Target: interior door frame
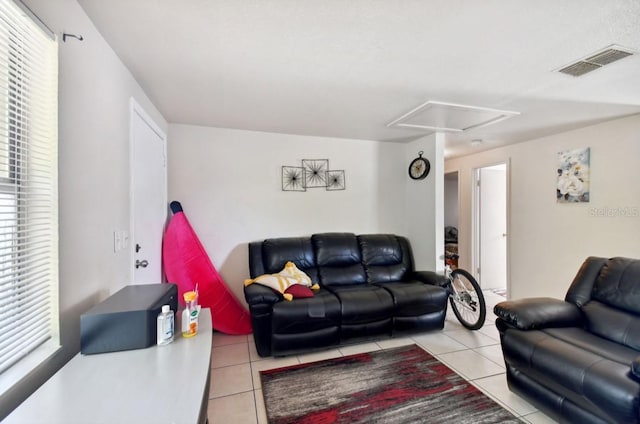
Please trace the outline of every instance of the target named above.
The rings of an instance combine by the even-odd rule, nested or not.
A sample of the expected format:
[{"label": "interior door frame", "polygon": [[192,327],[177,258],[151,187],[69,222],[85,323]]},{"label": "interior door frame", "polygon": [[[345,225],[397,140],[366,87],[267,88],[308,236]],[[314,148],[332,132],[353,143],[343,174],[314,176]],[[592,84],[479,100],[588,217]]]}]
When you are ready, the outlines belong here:
[{"label": "interior door frame", "polygon": [[[135,266],[136,254],[134,245],[136,240],[135,229],[135,212],[133,185],[134,149],[134,125],[133,123],[134,115],[138,115],[161,140],[163,147],[163,156],[165,161],[164,168],[164,177],[163,181],[164,187],[164,197],[163,202],[166,206],[168,202],[168,187],[167,164],[167,138],[166,134],[135,99],[131,96],[130,101],[129,149],[129,201],[130,205],[129,226],[129,231],[131,243],[129,243],[130,253],[130,279],[131,283],[135,283]],[[161,267],[161,281],[164,281],[164,274]]]},{"label": "interior door frame", "polygon": [[480,199],[480,186],[479,182],[481,169],[504,164],[506,167],[506,228],[506,252],[505,257],[506,281],[507,299],[511,292],[510,263],[510,214],[510,158],[506,158],[505,160],[501,160],[484,164],[473,168],[472,177],[472,242],[471,273],[478,281],[482,288],[481,278],[478,273],[481,264],[480,239],[480,214],[481,210]]}]

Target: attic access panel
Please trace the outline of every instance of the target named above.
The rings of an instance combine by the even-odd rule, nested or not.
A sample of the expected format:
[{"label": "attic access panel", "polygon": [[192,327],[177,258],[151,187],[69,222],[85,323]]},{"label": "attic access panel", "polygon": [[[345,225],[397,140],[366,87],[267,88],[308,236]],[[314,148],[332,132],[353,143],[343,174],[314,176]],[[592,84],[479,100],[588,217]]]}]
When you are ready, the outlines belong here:
[{"label": "attic access panel", "polygon": [[411,128],[450,132],[460,132],[493,124],[520,114],[519,112],[494,109],[490,108],[457,104],[434,101],[428,101],[393,121],[386,126],[390,127]]}]

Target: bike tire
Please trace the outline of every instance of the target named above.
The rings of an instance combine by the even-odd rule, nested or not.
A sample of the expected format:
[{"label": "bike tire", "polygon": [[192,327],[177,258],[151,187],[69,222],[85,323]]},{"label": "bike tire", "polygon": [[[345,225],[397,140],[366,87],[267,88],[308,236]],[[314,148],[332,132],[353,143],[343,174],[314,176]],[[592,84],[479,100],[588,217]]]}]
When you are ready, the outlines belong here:
[{"label": "bike tire", "polygon": [[[475,279],[470,273],[463,269],[457,269],[451,272],[452,279],[451,286],[452,293],[449,298],[450,303],[455,316],[464,327],[470,330],[476,330],[482,327],[486,318],[486,303],[481,288]],[[468,292],[474,301],[477,301],[477,311],[471,313],[463,308],[471,309],[458,302],[455,295],[456,289],[453,282],[456,278],[460,278],[460,280],[464,282]]]}]

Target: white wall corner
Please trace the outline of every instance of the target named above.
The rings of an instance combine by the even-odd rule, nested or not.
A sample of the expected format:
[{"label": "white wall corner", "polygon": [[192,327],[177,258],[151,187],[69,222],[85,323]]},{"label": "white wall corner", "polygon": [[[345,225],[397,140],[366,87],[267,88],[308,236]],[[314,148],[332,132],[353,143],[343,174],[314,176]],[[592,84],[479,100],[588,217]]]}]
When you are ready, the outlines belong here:
[{"label": "white wall corner", "polygon": [[412,180],[407,174],[406,202],[407,236],[411,243],[413,251],[416,270],[442,270],[444,266],[443,256],[444,250],[444,134],[431,134],[407,144],[406,151],[406,163],[409,164],[422,151],[424,157],[428,159],[431,165],[431,170],[428,176],[422,180]]},{"label": "white wall corner", "polygon": [[444,162],[445,133],[436,133],[435,146],[435,151],[434,160],[432,164],[432,170],[435,186],[434,207],[435,205],[435,216],[434,229],[435,233],[433,238],[434,246],[435,271],[444,271],[444,175],[445,171]]}]

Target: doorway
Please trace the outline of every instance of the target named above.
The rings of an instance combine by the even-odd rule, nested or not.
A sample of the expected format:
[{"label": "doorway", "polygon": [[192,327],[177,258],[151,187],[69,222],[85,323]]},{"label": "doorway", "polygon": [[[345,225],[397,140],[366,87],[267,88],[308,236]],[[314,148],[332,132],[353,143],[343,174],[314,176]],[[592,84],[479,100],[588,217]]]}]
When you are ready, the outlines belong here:
[{"label": "doorway", "polygon": [[458,267],[459,261],[458,235],[459,225],[459,178],[458,171],[445,173],[444,180],[444,221],[445,231],[444,238],[445,244],[444,248],[445,254],[445,263],[449,265],[454,269]]},{"label": "doorway", "polygon": [[507,222],[508,212],[508,162],[491,166],[476,168],[474,174],[474,185],[475,189],[474,202],[474,235],[473,250],[475,274],[478,281],[483,290],[490,290],[506,295],[508,291],[508,250],[507,245],[508,241]]},{"label": "doorway", "polygon": [[130,172],[132,263],[132,284],[162,283],[162,244],[163,232],[167,216],[166,140],[166,136],[135,100],[131,98],[130,123]]}]

